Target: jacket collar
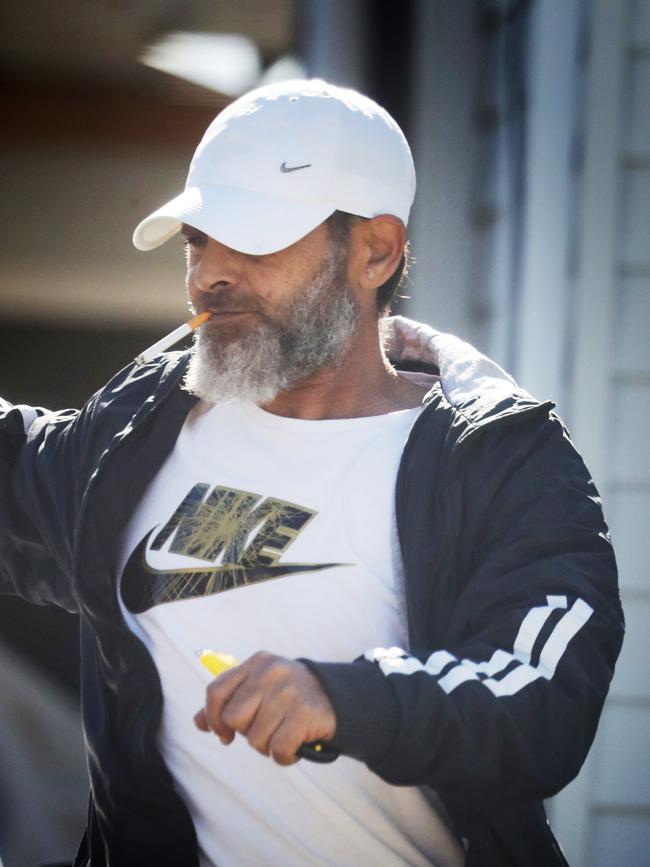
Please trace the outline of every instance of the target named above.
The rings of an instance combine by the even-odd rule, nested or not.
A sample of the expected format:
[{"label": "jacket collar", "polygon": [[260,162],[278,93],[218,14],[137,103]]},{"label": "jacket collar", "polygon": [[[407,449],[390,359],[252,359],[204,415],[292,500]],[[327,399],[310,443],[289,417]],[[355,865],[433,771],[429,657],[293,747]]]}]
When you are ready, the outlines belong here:
[{"label": "jacket collar", "polygon": [[[519,386],[511,375],[468,343],[453,335],[442,333],[429,326],[400,316],[386,318],[382,326],[386,350],[390,359],[398,367],[403,366],[438,372],[439,387],[448,403],[475,425],[488,421],[500,416],[540,406],[540,402]],[[424,400],[430,400],[437,389],[432,389]]]},{"label": "jacket collar", "polygon": [[[546,409],[553,407],[552,401],[541,403],[520,386],[509,373],[470,344],[455,336],[438,331],[430,326],[401,316],[392,316],[381,321],[382,335],[387,354],[397,368],[415,369],[425,374],[432,386],[423,402],[428,403],[441,391],[447,403],[459,412],[473,425],[479,425],[500,417],[542,406]],[[166,354],[162,377],[159,360],[134,371],[133,378],[146,377],[147,373],[157,371],[155,390],[131,422],[136,422],[141,413],[146,414],[149,408],[146,404],[156,403],[179,384],[185,372],[189,359],[189,351]],[[197,400],[188,396],[190,405]]]}]

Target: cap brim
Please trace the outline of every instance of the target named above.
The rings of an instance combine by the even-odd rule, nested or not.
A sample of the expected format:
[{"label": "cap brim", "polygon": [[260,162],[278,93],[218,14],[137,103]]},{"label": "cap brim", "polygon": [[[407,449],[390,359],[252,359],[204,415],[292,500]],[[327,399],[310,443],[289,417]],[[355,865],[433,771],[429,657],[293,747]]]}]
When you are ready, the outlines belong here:
[{"label": "cap brim", "polygon": [[239,188],[212,185],[189,188],[143,220],[134,230],[133,241],[136,248],[146,251],[156,248],[172,237],[184,223],[191,225],[228,247],[251,255],[264,255],[284,249],[299,240],[314,229],[335,211],[335,207],[328,204],[310,204],[271,196]]}]

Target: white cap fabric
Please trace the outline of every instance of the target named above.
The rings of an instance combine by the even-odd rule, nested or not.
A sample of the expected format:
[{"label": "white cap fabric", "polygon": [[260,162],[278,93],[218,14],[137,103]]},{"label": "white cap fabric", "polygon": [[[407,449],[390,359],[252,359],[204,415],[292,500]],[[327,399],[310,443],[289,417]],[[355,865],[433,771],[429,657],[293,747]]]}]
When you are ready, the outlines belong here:
[{"label": "white cap fabric", "polygon": [[336,210],[367,217],[391,213],[407,223],[415,192],[415,171],[409,146],[399,126],[383,108],[358,92],[315,79],[290,81],[269,85],[247,93],[223,110],[208,128],[192,159],[184,192],[144,219],[135,230],[132,243],[140,250],[150,250],[166,242],[185,222],[229,247],[247,254],[262,255],[281,250],[308,234]]}]

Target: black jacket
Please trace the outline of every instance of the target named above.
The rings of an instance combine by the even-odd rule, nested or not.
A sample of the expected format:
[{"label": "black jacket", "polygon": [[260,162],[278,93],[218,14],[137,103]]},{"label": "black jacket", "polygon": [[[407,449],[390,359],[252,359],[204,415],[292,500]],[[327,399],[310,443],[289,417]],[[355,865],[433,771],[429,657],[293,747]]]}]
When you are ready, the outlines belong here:
[{"label": "black jacket", "polygon": [[[403,562],[410,646],[404,650],[360,649],[360,658],[347,664],[307,661],[328,692],[337,715],[336,749],[362,761],[390,784],[431,786],[440,794],[458,834],[468,840],[467,866],[566,864],[546,823],[541,800],[559,791],[577,774],[592,741],[624,633],[614,559],[597,495],[588,473],[549,403],[539,403],[506,381],[483,371],[468,389],[467,360],[446,365],[461,383],[459,387],[433,386],[403,454],[397,482],[396,511]],[[168,454],[195,399],[180,388],[188,356],[176,352],[140,368],[128,366],[81,410],[56,413],[0,405],[0,587],[36,603],[55,603],[80,614],[83,716],[91,783],[89,822],[76,865],[187,867],[198,864],[194,827],[156,745],[163,695],[150,653],[123,621],[116,594],[116,542],[144,490]]]}]

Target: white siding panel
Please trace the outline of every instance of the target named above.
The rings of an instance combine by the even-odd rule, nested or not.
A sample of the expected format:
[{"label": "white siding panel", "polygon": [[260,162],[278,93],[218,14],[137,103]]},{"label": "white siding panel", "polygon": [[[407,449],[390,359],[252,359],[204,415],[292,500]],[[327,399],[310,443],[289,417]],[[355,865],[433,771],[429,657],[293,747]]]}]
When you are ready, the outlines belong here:
[{"label": "white siding panel", "polygon": [[[405,307],[407,315],[425,322],[435,323],[437,328],[467,335],[468,323],[467,313],[470,245],[472,238],[467,209],[473,186],[473,173],[470,167],[476,164],[475,81],[479,49],[473,33],[473,8],[471,4],[433,3],[421,0],[413,5],[415,30],[424,37],[416,39],[411,59],[414,82],[412,125],[410,141],[418,171],[418,189],[409,228],[417,265],[413,271],[411,299]],[[350,5],[325,2],[323,6]]]},{"label": "white siding panel", "polygon": [[645,42],[650,44],[650,0],[632,0],[630,20],[630,29],[628,37],[631,42],[637,44]]},{"label": "white siding panel", "polygon": [[626,633],[622,651],[618,661],[615,675],[609,695],[617,698],[636,699],[650,699],[650,666],[647,662],[650,658],[650,631],[648,627],[650,620],[650,600],[636,599],[624,600],[623,603],[626,622]]},{"label": "white siding panel", "polygon": [[591,823],[593,835],[589,845],[590,856],[585,863],[592,867],[647,867],[650,862],[650,822],[642,816],[610,815],[594,816]]},{"label": "white siding panel", "polygon": [[611,703],[605,707],[596,739],[597,747],[593,770],[593,804],[609,805],[614,804],[618,807],[650,807],[650,707],[619,706]]},{"label": "white siding panel", "polygon": [[618,564],[621,591],[650,591],[650,491],[632,491],[620,490],[609,493],[605,505],[605,515],[610,527]]},{"label": "white siding panel", "polygon": [[650,171],[641,169],[627,169],[621,173],[621,201],[620,240],[619,247],[623,261],[629,263],[650,262]]},{"label": "white siding panel", "polygon": [[626,101],[627,105],[624,138],[624,148],[629,153],[647,153],[650,149],[650,59],[642,57],[630,61],[628,68],[628,80],[626,84],[627,97]]},{"label": "white siding panel", "polygon": [[619,296],[618,320],[616,324],[614,343],[616,350],[612,360],[615,371],[621,373],[650,373],[650,277],[628,277],[621,281]]},{"label": "white siding panel", "polygon": [[532,3],[530,39],[530,71],[526,145],[526,193],[519,301],[516,322],[516,338],[515,375],[525,388],[542,398],[563,398],[563,348],[567,311],[566,295],[567,263],[570,254],[569,245],[572,240],[571,213],[567,205],[567,187],[571,151],[575,135],[575,100],[576,48],[580,23],[579,2],[565,0],[560,15],[555,2]]},{"label": "white siding panel", "polygon": [[622,383],[616,387],[613,397],[613,418],[611,452],[612,463],[611,470],[614,481],[632,483],[640,482],[650,483],[650,386],[643,383]]}]

